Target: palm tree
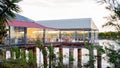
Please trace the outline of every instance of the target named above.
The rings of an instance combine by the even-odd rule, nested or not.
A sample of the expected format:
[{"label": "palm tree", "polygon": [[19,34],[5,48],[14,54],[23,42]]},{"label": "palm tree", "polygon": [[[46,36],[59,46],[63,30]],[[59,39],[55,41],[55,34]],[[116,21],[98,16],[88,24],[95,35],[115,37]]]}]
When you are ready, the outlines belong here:
[{"label": "palm tree", "polygon": [[15,12],[20,12],[20,9],[18,5],[16,4],[20,1],[22,0],[0,0],[0,44],[3,44],[4,43],[3,40],[7,35],[7,31],[6,27],[7,21],[8,20],[15,17]]}]

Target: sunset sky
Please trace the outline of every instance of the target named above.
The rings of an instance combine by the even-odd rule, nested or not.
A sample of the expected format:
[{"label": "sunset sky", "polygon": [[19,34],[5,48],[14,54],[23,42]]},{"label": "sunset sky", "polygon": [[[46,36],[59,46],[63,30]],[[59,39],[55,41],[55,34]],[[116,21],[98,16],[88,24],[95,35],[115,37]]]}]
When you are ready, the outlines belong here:
[{"label": "sunset sky", "polygon": [[[24,0],[20,2],[19,5],[22,11],[22,12],[18,14],[20,14],[27,17],[32,19],[36,21],[41,20],[48,20],[63,19],[67,19],[82,18],[92,18],[95,23],[99,29],[101,31],[105,31],[105,29],[101,28],[101,26],[105,21],[106,20],[102,18],[106,16],[109,14],[109,11],[105,9],[105,6],[103,5],[98,4],[95,0]],[[107,27],[106,31],[108,29]]]}]

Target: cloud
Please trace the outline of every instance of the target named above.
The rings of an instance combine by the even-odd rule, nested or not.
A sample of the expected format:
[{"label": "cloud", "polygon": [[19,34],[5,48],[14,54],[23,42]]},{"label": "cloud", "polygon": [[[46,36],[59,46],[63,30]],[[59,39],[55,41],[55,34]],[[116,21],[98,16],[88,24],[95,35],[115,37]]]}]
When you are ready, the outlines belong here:
[{"label": "cloud", "polygon": [[44,7],[48,7],[52,5],[53,4],[48,1],[44,0],[34,0],[36,1],[32,0],[24,0],[20,2],[19,5],[24,5],[31,6]]},{"label": "cloud", "polygon": [[98,24],[99,27],[99,29],[102,21],[103,23],[102,19],[103,15],[105,15],[109,12],[107,11],[103,11],[105,10],[104,7],[105,6],[101,6],[94,3],[96,2],[93,0],[24,0],[19,3],[22,8],[20,8],[24,11],[22,12],[21,13],[21,14],[34,20],[44,20],[59,19],[77,18],[89,17],[94,19],[97,24]]},{"label": "cloud", "polygon": [[81,2],[85,0],[48,0],[46,1],[50,1],[54,3],[70,3],[73,2],[71,3],[76,2]]},{"label": "cloud", "polygon": [[34,0],[36,1],[32,0],[24,0],[20,2],[20,5],[31,5],[39,7],[65,7],[70,5],[71,4],[77,4],[75,3],[79,4],[86,1],[87,0]]}]

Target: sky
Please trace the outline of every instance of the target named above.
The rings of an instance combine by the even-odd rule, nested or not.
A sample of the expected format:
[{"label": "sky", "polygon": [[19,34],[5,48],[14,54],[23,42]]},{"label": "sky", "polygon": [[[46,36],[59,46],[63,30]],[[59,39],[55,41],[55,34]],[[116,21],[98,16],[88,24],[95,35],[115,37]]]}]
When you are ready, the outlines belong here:
[{"label": "sky", "polygon": [[109,29],[107,28],[106,30],[106,28],[104,29],[101,27],[103,23],[104,24],[106,20],[105,21],[104,17],[109,15],[109,14],[108,10],[106,10],[104,5],[102,5],[98,4],[95,0],[24,0],[22,1],[18,4],[20,7],[22,11],[18,14],[20,14],[36,21],[41,20],[48,20],[63,19],[68,19],[83,18],[92,18],[96,25],[99,29],[99,31],[105,31]]}]

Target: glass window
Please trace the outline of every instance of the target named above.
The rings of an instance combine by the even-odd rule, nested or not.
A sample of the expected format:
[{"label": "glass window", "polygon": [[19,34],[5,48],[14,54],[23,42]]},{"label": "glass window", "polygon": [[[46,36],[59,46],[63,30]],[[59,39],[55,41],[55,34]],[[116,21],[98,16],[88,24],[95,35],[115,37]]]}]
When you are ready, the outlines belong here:
[{"label": "glass window", "polygon": [[23,39],[24,37],[24,27],[11,27],[10,32],[11,30],[11,43],[15,44],[14,43],[16,44],[25,42],[24,41]]},{"label": "glass window", "polygon": [[46,33],[46,39],[45,37],[46,41],[47,42],[58,42],[59,35],[59,31],[55,30],[48,30],[47,28]]},{"label": "glass window", "polygon": [[43,29],[37,28],[27,28],[27,43],[35,43],[33,42],[37,39],[41,39],[42,41],[43,35]]}]

